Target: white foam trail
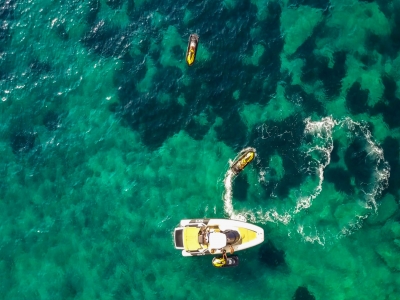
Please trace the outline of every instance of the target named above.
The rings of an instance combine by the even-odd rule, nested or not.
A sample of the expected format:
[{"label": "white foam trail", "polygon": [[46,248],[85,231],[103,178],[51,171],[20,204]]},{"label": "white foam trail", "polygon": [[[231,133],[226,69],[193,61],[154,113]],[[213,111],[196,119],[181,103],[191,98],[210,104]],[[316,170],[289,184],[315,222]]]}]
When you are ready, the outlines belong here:
[{"label": "white foam trail", "polygon": [[312,236],[306,235],[304,232],[304,226],[300,225],[297,230],[297,231],[303,238],[306,241],[314,244],[316,242],[322,246],[326,245],[325,244],[325,237],[321,237],[318,235],[318,231],[316,231],[316,235]]},{"label": "white foam trail", "polygon": [[227,172],[226,172],[224,180],[223,179],[225,189],[224,198],[224,209],[227,214],[231,217],[233,214],[232,195],[232,179],[234,174],[233,173],[229,168]]},{"label": "white foam trail", "polygon": [[[334,120],[332,117],[326,117],[319,121],[311,121],[310,117],[305,120],[305,126],[304,135],[311,135],[312,141],[304,146],[306,147],[305,154],[309,160],[309,164],[304,168],[308,173],[317,175],[318,181],[316,185],[310,195],[304,195],[299,197],[296,201],[295,207],[280,213],[275,209],[271,209],[265,212],[260,210],[255,213],[249,210],[239,212],[235,212],[232,202],[232,183],[235,176],[229,168],[225,175],[224,181],[225,191],[223,198],[225,211],[231,219],[246,221],[265,223],[269,222],[280,223],[287,225],[302,211],[311,207],[313,200],[318,197],[322,191],[322,186],[324,179],[324,171],[331,161],[331,155],[333,148],[333,131],[337,126],[341,129],[348,130],[351,134],[348,138],[359,137],[364,141],[368,159],[374,167],[372,176],[373,180],[362,190],[365,195],[365,207],[368,211],[364,214],[360,215],[356,215],[352,221],[341,229],[339,233],[328,235],[336,238],[346,236],[361,228],[365,219],[369,216],[372,210],[377,211],[377,205],[376,200],[387,186],[390,173],[390,168],[388,163],[384,159],[383,151],[373,140],[371,133],[364,124],[353,121],[349,118],[339,121]],[[312,243],[317,243],[323,246],[325,245],[325,234],[320,234],[316,228],[312,234],[305,234],[303,224],[297,228],[297,232],[302,236],[305,241]],[[267,139],[271,136],[268,131],[268,127],[263,125],[261,128],[261,139]],[[265,169],[259,172],[259,183],[265,182]],[[243,150],[236,156],[235,160],[245,151],[249,148]]]},{"label": "white foam trail", "polygon": [[354,232],[362,228],[364,220],[368,218],[369,214],[365,214],[367,215],[358,215],[356,216],[356,220],[353,222],[348,224],[348,225],[343,227],[340,231],[337,237],[338,238],[340,238],[351,235]]},{"label": "white foam trail", "polygon": [[376,212],[378,206],[376,202],[376,198],[380,196],[383,190],[387,188],[390,175],[390,165],[385,161],[384,156],[383,149],[378,146],[373,140],[371,132],[367,129],[366,125],[358,123],[347,117],[342,121],[340,123],[341,126],[346,125],[350,130],[355,131],[359,128],[366,142],[366,146],[365,148],[369,158],[373,161],[375,166],[373,172],[372,176],[374,179],[372,185],[369,183],[370,189],[369,191],[362,190],[365,195],[365,204],[367,209],[372,209]]},{"label": "white foam trail", "polygon": [[318,166],[315,171],[319,179],[318,185],[310,196],[306,197],[302,197],[297,201],[296,206],[294,212],[296,214],[303,210],[308,208],[312,205],[312,201],[321,193],[322,189],[322,185],[324,178],[324,169],[329,165],[330,161],[330,156],[333,149],[333,144],[332,131],[334,127],[337,123],[330,117],[326,117],[321,120],[322,121],[312,122],[310,118],[305,119],[306,124],[304,134],[311,134],[317,138],[322,139],[322,143],[326,144],[322,146],[317,145],[317,146],[312,147],[306,152],[308,156],[312,156],[313,152],[318,152],[324,158],[324,162],[318,164]]},{"label": "white foam trail", "polygon": [[244,211],[240,213],[235,213],[232,202],[232,185],[234,174],[229,168],[225,175],[224,181],[225,192],[223,196],[224,204],[224,210],[227,215],[232,219],[244,221],[259,222],[263,223],[270,222],[274,222],[274,223],[278,221],[286,225],[290,222],[292,216],[288,213],[281,215],[274,210],[270,210],[265,213],[258,211],[257,215],[250,211]]},{"label": "white foam trail", "polygon": [[[238,213],[238,214],[234,212],[232,201],[232,183],[234,175],[234,174],[229,168],[225,175],[225,177],[223,181],[224,182],[225,192],[223,196],[224,202],[224,209],[225,213],[227,213],[230,219],[244,221],[246,222],[247,220],[246,216],[242,214]],[[253,223],[255,218],[253,215]]]},{"label": "white foam trail", "polygon": [[[234,210],[232,202],[232,183],[235,176],[233,172],[229,168],[226,173],[223,181],[224,183],[225,191],[223,196],[224,204],[224,210],[227,215],[232,219],[244,221],[250,221],[255,223],[259,221],[259,222],[263,223],[270,222],[280,222],[286,225],[290,222],[291,216],[288,212],[281,215],[274,210],[270,210],[265,213],[261,211],[256,212],[256,214],[249,210],[236,213]],[[249,147],[239,152],[233,161],[237,161],[235,160],[246,151],[250,150],[257,151],[253,148]],[[230,166],[232,165],[232,161],[229,162]]]}]

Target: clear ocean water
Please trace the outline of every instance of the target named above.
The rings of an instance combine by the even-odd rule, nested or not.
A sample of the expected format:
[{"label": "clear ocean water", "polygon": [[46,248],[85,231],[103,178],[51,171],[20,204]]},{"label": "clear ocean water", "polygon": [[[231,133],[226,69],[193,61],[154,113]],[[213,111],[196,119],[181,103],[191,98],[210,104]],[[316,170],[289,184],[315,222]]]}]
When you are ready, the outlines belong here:
[{"label": "clear ocean water", "polygon": [[[0,0],[0,295],[1,299],[293,299],[400,299],[400,213],[399,209],[400,87],[400,1],[297,0],[164,0]],[[262,245],[238,253],[241,260],[239,268],[219,270],[211,266],[211,257],[185,258],[174,248],[172,232],[182,218],[207,218],[244,219],[264,228],[266,239]],[[257,158],[235,179],[228,173],[229,165],[239,151],[247,147],[257,148]],[[196,62],[191,68],[186,65],[184,58],[189,34],[198,33],[200,40]]]}]

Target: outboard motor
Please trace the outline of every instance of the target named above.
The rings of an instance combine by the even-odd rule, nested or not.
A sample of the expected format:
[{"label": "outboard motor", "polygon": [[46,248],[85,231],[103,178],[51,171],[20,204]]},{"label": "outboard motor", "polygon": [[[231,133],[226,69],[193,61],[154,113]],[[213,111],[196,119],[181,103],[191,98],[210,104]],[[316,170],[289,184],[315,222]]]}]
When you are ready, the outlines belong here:
[{"label": "outboard motor", "polygon": [[223,232],[226,236],[227,241],[227,245],[232,245],[236,243],[240,240],[240,236],[239,232],[232,230],[227,230]]}]

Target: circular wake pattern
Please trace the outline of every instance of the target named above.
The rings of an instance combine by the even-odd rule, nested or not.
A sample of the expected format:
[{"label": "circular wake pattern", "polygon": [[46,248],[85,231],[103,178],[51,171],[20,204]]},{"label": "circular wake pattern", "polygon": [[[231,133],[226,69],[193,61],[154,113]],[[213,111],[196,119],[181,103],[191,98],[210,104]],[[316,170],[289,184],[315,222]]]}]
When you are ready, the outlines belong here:
[{"label": "circular wake pattern", "polygon": [[[225,192],[223,197],[225,212],[233,219],[262,223],[270,222],[281,223],[287,226],[290,232],[295,231],[301,235],[305,241],[324,245],[326,241],[348,235],[361,227],[365,219],[372,213],[376,212],[378,205],[377,200],[387,186],[390,173],[389,165],[384,159],[383,151],[374,141],[368,128],[367,124],[356,122],[348,118],[338,121],[329,116],[318,121],[313,121],[309,118],[304,120],[304,130],[298,150],[301,155],[292,158],[284,157],[293,160],[293,164],[297,165],[302,176],[300,185],[290,189],[288,196],[282,199],[272,193],[264,195],[263,204],[255,209],[248,207],[240,209],[234,209],[232,188],[234,180],[234,175],[230,169],[226,172],[224,180]],[[279,152],[269,157],[269,165],[265,168],[260,168],[258,180],[260,186],[270,186],[272,181],[279,185],[279,179],[287,175],[282,165],[282,159]],[[261,139],[265,139],[267,129],[261,125]]]}]

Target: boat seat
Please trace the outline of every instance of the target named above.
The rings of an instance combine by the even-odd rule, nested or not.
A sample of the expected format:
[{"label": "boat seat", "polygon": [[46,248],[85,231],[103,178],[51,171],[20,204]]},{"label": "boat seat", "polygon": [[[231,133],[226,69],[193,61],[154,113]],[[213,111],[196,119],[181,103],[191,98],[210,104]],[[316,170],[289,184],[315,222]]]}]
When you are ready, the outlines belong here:
[{"label": "boat seat", "polygon": [[220,249],[226,246],[227,244],[226,235],[220,232],[211,232],[209,236],[209,247],[212,249]]},{"label": "boat seat", "polygon": [[204,237],[201,233],[198,237],[198,240],[199,244],[202,244],[200,245],[205,244],[204,241]]}]

